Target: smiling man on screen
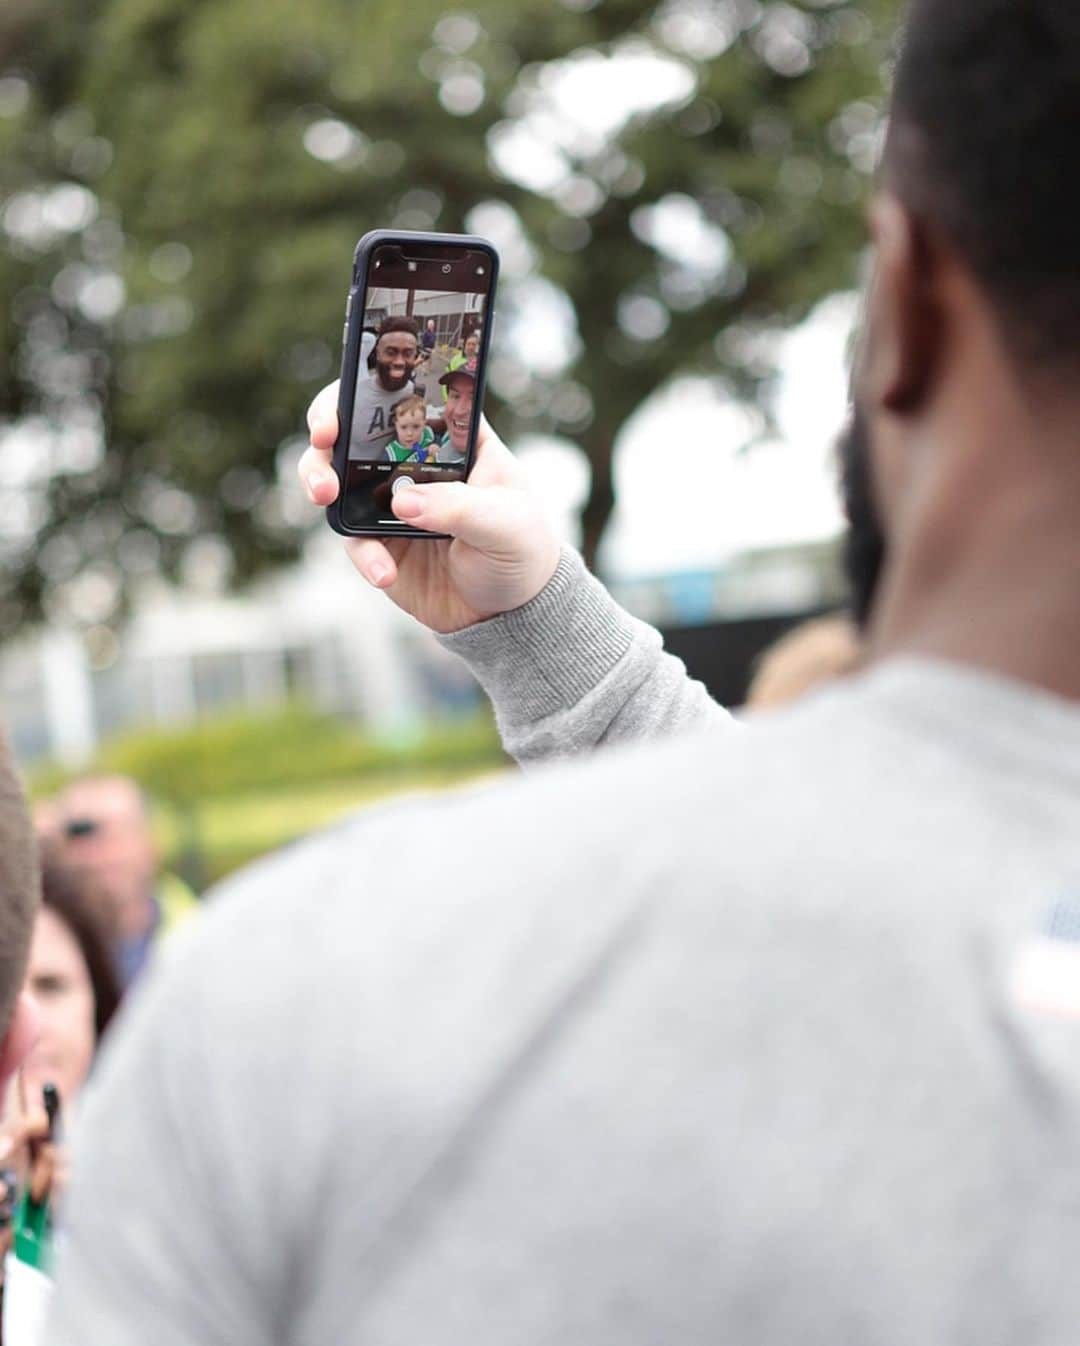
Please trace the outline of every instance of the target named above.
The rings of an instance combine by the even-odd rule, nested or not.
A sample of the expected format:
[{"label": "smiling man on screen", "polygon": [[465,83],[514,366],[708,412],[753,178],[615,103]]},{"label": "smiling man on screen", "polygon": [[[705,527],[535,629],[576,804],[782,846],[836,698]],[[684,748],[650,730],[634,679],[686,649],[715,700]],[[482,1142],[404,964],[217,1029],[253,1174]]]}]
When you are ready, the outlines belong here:
[{"label": "smiling man on screen", "polygon": [[377,333],[369,371],[362,362],[357,377],[349,451],[349,460],[378,461],[395,435],[391,415],[394,405],[412,389],[414,375],[420,356],[418,326],[413,318],[392,315],[383,320]]}]

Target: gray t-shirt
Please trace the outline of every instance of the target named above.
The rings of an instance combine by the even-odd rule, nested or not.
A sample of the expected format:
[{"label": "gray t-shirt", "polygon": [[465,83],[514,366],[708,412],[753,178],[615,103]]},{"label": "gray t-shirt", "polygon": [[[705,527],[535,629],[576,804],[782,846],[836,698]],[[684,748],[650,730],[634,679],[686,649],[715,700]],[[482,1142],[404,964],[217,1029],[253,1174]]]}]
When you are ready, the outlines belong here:
[{"label": "gray t-shirt", "polygon": [[500,697],[500,722],[524,759],[644,734],[660,736],[428,804],[391,807],[296,846],[239,877],[142,991],[102,1062],[78,1145],[51,1346],[508,1346],[708,1346],[728,1342],[759,1346],[1074,1346],[1080,1314],[1080,998],[1074,997],[1080,948],[1080,709],[1032,689],[947,664],[901,660],[789,710],[741,726],[710,705],[648,631],[620,612],[569,557],[546,592],[526,608],[451,639]]},{"label": "gray t-shirt", "polygon": [[379,461],[385,458],[384,450],[395,434],[390,417],[391,410],[397,402],[415,393],[415,388],[411,381],[403,388],[393,391],[386,390],[378,379],[377,370],[367,371],[361,370],[356,382],[348,459],[358,461]]}]

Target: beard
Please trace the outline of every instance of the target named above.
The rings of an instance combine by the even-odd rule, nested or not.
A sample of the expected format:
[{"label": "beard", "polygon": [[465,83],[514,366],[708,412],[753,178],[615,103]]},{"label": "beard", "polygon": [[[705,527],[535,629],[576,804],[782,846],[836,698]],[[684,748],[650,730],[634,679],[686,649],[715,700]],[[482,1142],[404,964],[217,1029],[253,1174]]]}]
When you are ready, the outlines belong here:
[{"label": "beard", "polygon": [[390,364],[377,360],[375,365],[378,381],[386,391],[395,392],[404,389],[410,381],[412,376],[412,370],[408,367],[403,376],[396,376],[391,372],[392,368]]},{"label": "beard", "polygon": [[860,631],[865,630],[871,616],[886,555],[886,541],[873,493],[869,423],[865,414],[856,403],[848,424],[840,436],[838,447],[841,469],[841,488],[844,507],[849,526],[843,552],[844,568],[851,588],[853,616]]}]

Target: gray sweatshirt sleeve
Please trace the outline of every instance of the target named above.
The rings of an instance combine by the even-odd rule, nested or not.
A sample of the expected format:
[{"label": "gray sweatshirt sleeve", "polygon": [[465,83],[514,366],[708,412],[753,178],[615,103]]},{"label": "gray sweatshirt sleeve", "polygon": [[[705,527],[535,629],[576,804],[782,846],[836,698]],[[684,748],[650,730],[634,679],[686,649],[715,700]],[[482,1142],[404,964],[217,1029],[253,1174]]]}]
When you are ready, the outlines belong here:
[{"label": "gray sweatshirt sleeve", "polygon": [[709,695],[703,685],[690,679],[681,661],[665,652],[659,632],[625,612],[587,570],[577,552],[565,547],[555,574],[539,595],[521,608],[440,639],[444,646],[465,659],[493,704],[504,747],[522,764],[574,755],[604,744],[659,737],[694,728],[736,723]]}]

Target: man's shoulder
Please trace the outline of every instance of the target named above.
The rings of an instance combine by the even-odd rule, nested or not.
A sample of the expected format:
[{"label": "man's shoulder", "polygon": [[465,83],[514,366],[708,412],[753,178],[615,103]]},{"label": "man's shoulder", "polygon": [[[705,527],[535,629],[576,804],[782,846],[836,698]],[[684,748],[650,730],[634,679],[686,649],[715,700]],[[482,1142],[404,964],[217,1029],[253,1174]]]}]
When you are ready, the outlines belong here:
[{"label": "man's shoulder", "polygon": [[[390,803],[361,813],[251,866],[219,889],[217,904],[237,910],[248,906],[264,922],[304,908],[309,919],[354,922],[371,935],[375,910],[392,911],[398,930],[408,918],[426,922],[450,900],[459,920],[467,924],[471,902],[479,912],[487,899],[552,906],[570,889],[582,890],[602,873],[611,878],[631,874],[643,853],[676,864],[688,854],[690,838],[730,837],[714,863],[732,863],[747,825],[798,829],[800,806],[811,806],[828,787],[826,763],[814,761],[815,744],[827,745],[832,764],[844,758],[845,722],[862,718],[843,698],[824,699],[797,712],[742,727],[731,725],[662,741],[629,744],[533,769],[526,775],[506,773],[484,783],[435,796]],[[809,794],[799,768],[818,780],[817,796]],[[850,735],[865,752],[865,733]]]},{"label": "man's shoulder", "polygon": [[[831,689],[792,709],[659,742],[623,746],[427,800],[396,803],[357,817],[257,864],[228,884],[218,898],[221,932],[208,923],[203,937],[224,947],[245,947],[251,976],[279,977],[309,947],[348,949],[356,984],[380,985],[389,966],[420,968],[438,940],[441,956],[462,971],[477,948],[515,960],[522,931],[543,927],[571,960],[589,930],[608,927],[662,892],[675,910],[679,894],[725,893],[724,912],[735,914],[741,902],[757,909],[786,909],[795,891],[827,890],[840,873],[847,883],[872,882],[883,903],[902,898],[913,849],[922,846],[944,873],[965,845],[994,848],[1006,833],[1010,806],[1001,777],[1006,749],[1032,697],[983,687],[976,681],[900,671]],[[1036,697],[1032,731],[1011,772],[1008,790],[1024,791],[1027,756],[1038,766],[1044,750],[1060,756],[1060,710],[1052,707],[1043,726]]]}]

